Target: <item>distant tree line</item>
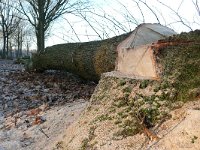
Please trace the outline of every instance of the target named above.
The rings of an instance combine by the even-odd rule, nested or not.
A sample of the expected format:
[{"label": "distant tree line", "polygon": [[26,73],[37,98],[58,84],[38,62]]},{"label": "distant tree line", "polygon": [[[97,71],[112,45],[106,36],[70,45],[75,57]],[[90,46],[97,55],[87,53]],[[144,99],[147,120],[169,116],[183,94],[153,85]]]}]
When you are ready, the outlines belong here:
[{"label": "distant tree line", "polygon": [[5,59],[7,58],[11,58],[15,57],[13,56],[14,54],[16,58],[17,57],[21,57],[22,55],[22,51],[23,45],[27,45],[27,50],[28,50],[31,43],[31,39],[30,41],[32,34],[30,28],[30,27],[27,23],[27,22],[19,11],[19,7],[18,2],[17,4],[15,0],[1,0],[0,5],[0,28],[1,42],[1,46],[0,50],[1,58]]}]

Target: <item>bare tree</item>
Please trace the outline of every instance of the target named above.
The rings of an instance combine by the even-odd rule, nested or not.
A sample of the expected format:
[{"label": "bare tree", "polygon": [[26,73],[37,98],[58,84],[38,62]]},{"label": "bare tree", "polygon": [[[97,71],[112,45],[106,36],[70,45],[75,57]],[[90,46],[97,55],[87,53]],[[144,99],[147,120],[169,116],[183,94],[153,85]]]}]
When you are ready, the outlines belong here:
[{"label": "bare tree", "polygon": [[23,28],[20,26],[18,26],[18,29],[17,29],[15,38],[17,46],[16,55],[17,58],[22,57],[22,50],[23,36]]},{"label": "bare tree", "polygon": [[[102,17],[105,22],[110,22],[106,24],[109,26],[107,28],[113,24],[112,22],[107,19],[107,18],[110,14],[109,13],[111,9],[113,13],[110,18],[113,22],[115,21],[114,25],[120,32],[121,35],[124,31],[123,29],[127,30],[128,27],[133,29],[136,26],[142,23],[150,22],[163,24],[172,28],[178,25],[184,28],[184,26],[186,30],[193,30],[193,26],[194,24],[199,25],[199,16],[200,9],[199,0],[192,0],[191,2],[182,0],[180,0],[175,4],[177,5],[171,5],[169,2],[160,0],[156,0],[152,2],[151,1],[143,0],[129,0],[125,1],[117,0],[112,0],[116,7],[110,6],[105,6],[106,10]],[[187,4],[192,5],[192,2],[195,7],[195,9],[193,9],[194,16],[193,17],[197,20],[192,20],[185,15],[184,14],[185,8]],[[101,13],[98,12],[96,16],[100,17]],[[120,24],[121,29],[116,26]],[[198,16],[195,15],[198,13]],[[114,19],[111,18],[113,17]]]},{"label": "bare tree", "polygon": [[182,24],[191,30],[193,30],[190,25],[189,26],[186,20],[185,20],[183,16],[180,15],[178,11],[180,8],[183,1],[181,1],[181,4],[179,6],[177,11],[172,8],[159,0],[157,0],[160,4],[172,11],[174,13],[176,17],[178,17],[179,20],[176,21]]},{"label": "bare tree", "polygon": [[10,44],[8,43],[12,43],[9,41],[11,36],[16,30],[21,20],[18,15],[19,15],[16,9],[13,8],[16,7],[17,7],[14,3],[9,0],[5,0],[7,1],[1,1],[0,6],[0,17],[1,21],[0,24],[2,29],[3,39],[3,47],[2,58],[6,58],[8,57],[9,47],[11,48]]},{"label": "bare tree", "polygon": [[34,40],[33,35],[34,35],[33,30],[29,24],[28,24],[26,20],[22,20],[18,26],[16,30],[13,34],[11,38],[12,38],[11,41],[13,47],[15,47],[15,54],[16,58],[19,58],[23,56],[23,54],[25,54],[23,51],[23,49],[27,49],[26,50],[26,55],[29,55],[29,51],[31,44],[32,42],[33,44],[33,38]]},{"label": "bare tree", "polygon": [[45,48],[45,36],[51,24],[62,15],[68,13],[72,14],[81,13],[84,9],[88,7],[88,5],[87,1],[79,0],[74,0],[76,1],[70,0],[23,0],[19,0],[19,3],[21,7],[21,11],[26,17],[31,25],[34,27],[37,40],[37,51],[39,52],[43,52]]},{"label": "bare tree", "polygon": [[199,16],[200,16],[200,6],[198,5],[200,5],[198,0],[194,0],[192,1],[194,5]]},{"label": "bare tree", "polygon": [[[58,28],[56,28],[54,33],[51,32],[51,34],[64,42],[78,42],[85,41],[85,39],[92,40],[102,39],[128,32],[134,29],[139,24],[147,22],[151,22],[163,24],[172,28],[177,24],[180,25],[185,26],[187,30],[192,30],[191,24],[183,14],[182,12],[185,4],[185,0],[181,0],[177,3],[175,3],[179,6],[171,6],[167,1],[163,2],[159,0],[154,0],[154,2],[149,1],[145,0],[130,0],[126,3],[125,1],[119,0],[113,0],[113,3],[121,7],[115,7],[107,5],[108,1],[104,0],[103,3],[103,7],[98,7],[94,6],[94,9],[88,8],[87,2],[79,0],[69,0],[65,2],[62,0],[45,0],[42,2],[38,0],[19,0],[21,7],[21,11],[34,28],[37,39],[37,46],[38,52],[44,51],[45,43],[44,39],[49,35],[52,24],[55,20],[59,18],[63,18],[62,23],[58,21],[56,22],[60,29],[58,33]],[[199,7],[198,0],[193,0],[190,3],[194,2],[197,12]],[[62,10],[57,11],[52,8],[58,8]],[[43,18],[38,11],[41,10],[41,15],[43,12]],[[40,4],[45,9],[40,9]],[[197,18],[194,23],[198,22],[198,18]],[[57,6],[59,1],[64,3],[59,3],[59,6]],[[60,16],[65,13],[67,13],[67,15]],[[168,10],[167,14],[164,10]],[[51,19],[54,15],[56,17]]]},{"label": "bare tree", "polygon": [[35,37],[34,39],[34,33],[32,27],[28,25],[28,27],[27,25],[23,33],[23,43],[24,41],[23,46],[25,47],[26,51],[26,55],[29,56],[30,54],[30,47],[33,45]]}]

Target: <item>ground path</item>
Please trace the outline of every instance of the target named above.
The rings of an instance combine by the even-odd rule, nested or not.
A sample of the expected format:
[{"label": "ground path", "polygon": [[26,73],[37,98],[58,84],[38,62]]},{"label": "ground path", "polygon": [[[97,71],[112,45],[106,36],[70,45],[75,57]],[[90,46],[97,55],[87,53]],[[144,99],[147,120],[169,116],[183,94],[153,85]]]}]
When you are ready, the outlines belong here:
[{"label": "ground path", "polygon": [[22,65],[13,64],[13,61],[9,60],[0,60],[0,150],[36,150],[45,149],[49,150],[52,149],[56,142],[63,138],[64,132],[63,132],[72,122],[76,120],[87,105],[90,97],[95,87],[95,84],[91,82],[85,82],[68,73],[51,71],[41,74],[25,72]]}]

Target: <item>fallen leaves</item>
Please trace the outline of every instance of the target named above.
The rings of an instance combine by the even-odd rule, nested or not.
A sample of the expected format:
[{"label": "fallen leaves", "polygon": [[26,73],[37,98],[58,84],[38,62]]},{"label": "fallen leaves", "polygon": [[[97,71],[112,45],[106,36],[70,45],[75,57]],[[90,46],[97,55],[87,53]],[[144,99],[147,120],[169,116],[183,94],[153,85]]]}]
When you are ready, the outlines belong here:
[{"label": "fallen leaves", "polygon": [[35,120],[32,124],[33,125],[37,125],[42,123],[46,121],[46,119],[42,116],[37,116],[36,115]]},{"label": "fallen leaves", "polygon": [[29,110],[26,114],[29,116],[35,116],[39,114],[42,110],[40,108],[37,108]]},{"label": "fallen leaves", "polygon": [[[30,73],[22,71],[14,65],[10,64],[7,67],[6,75],[0,68],[1,79],[0,77],[0,88],[1,86],[0,95],[0,103],[2,103],[2,109],[0,106],[0,111],[2,111],[8,118],[7,122],[6,127],[8,129],[14,127],[18,127],[24,123],[29,127],[33,125],[38,125],[46,121],[43,115],[49,108],[55,105],[62,105],[66,103],[70,103],[77,100],[81,99],[88,100],[93,92],[96,85],[95,83],[91,82],[84,81],[73,75],[65,72],[61,72],[51,71],[39,74],[40,73]],[[4,64],[4,69],[6,69],[6,64]],[[14,72],[12,67],[16,68]]]},{"label": "fallen leaves", "polygon": [[[0,140],[3,139],[3,143],[5,144],[9,141],[19,140],[18,141],[19,146],[26,148],[31,145],[34,147],[40,143],[45,140],[44,135],[52,139],[52,138],[56,137],[58,132],[61,133],[61,131],[71,124],[78,115],[86,105],[86,101],[88,101],[96,85],[95,83],[91,82],[84,81],[78,78],[71,74],[64,72],[60,72],[52,71],[39,74],[37,73],[32,73],[24,72],[21,68],[11,64],[7,64],[0,60]],[[43,130],[45,126],[47,130]],[[14,148],[21,149],[16,147]],[[52,135],[54,136],[47,136]]]}]

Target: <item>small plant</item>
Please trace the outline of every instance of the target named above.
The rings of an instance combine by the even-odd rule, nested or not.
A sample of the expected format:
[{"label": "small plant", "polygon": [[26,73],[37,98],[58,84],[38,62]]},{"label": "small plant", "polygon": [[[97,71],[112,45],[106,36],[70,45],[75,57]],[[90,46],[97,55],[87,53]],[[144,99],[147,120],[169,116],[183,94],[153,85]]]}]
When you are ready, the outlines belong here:
[{"label": "small plant", "polygon": [[149,82],[149,80],[145,80],[141,82],[139,87],[140,89],[144,89],[148,86]]},{"label": "small plant", "polygon": [[107,120],[112,120],[112,116],[111,118],[108,114],[103,114],[99,116],[94,120],[97,121],[101,121],[99,122]]},{"label": "small plant", "polygon": [[170,98],[170,93],[165,93],[163,92],[159,97],[159,98],[162,102],[164,100],[169,100],[170,99],[169,96]]},{"label": "small plant", "polygon": [[198,138],[199,137],[196,136],[192,137],[191,142],[191,143],[195,143],[195,142]]},{"label": "small plant", "polygon": [[112,105],[109,109],[109,113],[113,113],[116,112],[116,108],[113,106]]},{"label": "small plant", "polygon": [[119,108],[122,107],[127,106],[127,101],[125,100],[121,100],[115,105]]},{"label": "small plant", "polygon": [[189,91],[189,96],[193,98],[196,98],[200,96],[200,88],[195,88]]},{"label": "small plant", "polygon": [[59,141],[58,143],[57,141],[56,148],[57,149],[64,149],[64,142],[63,141]]},{"label": "small plant", "polygon": [[124,112],[129,113],[131,110],[132,112],[132,107],[128,106],[128,107],[124,109]]},{"label": "small plant", "polygon": [[95,108],[95,111],[98,112],[99,110],[99,108]]},{"label": "small plant", "polygon": [[90,111],[91,111],[92,107],[90,106],[88,106],[87,110]]},{"label": "small plant", "polygon": [[124,93],[131,93],[132,91],[132,89],[129,85],[127,88],[126,86],[123,90]]},{"label": "small plant", "polygon": [[154,92],[158,92],[160,90],[160,86],[155,86],[154,88]]},{"label": "small plant", "polygon": [[83,139],[81,147],[81,150],[87,150],[88,146],[89,148],[88,142],[89,144],[89,140],[90,139],[86,138],[84,139]]},{"label": "small plant", "polygon": [[159,110],[157,109],[153,109],[155,108],[147,107],[149,108],[144,108],[140,110],[140,117],[141,115],[143,119],[144,117],[144,123],[147,128],[153,127],[155,124],[158,118],[157,118],[159,114]]},{"label": "small plant", "polygon": [[128,104],[129,102],[129,107],[132,108],[134,106],[135,102],[134,98],[130,98],[132,99],[129,99]]},{"label": "small plant", "polygon": [[117,124],[121,124],[123,122],[121,120],[117,120],[113,123]]},{"label": "small plant", "polygon": [[89,132],[89,140],[91,141],[95,136],[95,134],[94,134],[97,127],[95,126],[91,126]]},{"label": "small plant", "polygon": [[91,146],[89,143],[90,141],[94,139],[95,135],[94,133],[96,128],[96,126],[91,126],[89,132],[89,137],[84,139],[83,139],[81,147],[81,150],[85,150],[90,149],[94,146],[94,142]]},{"label": "small plant", "polygon": [[127,119],[125,120],[124,121],[124,125],[127,126],[134,126],[135,122],[131,119]]},{"label": "small plant", "polygon": [[130,93],[125,93],[124,95],[124,99],[127,100],[128,100]]},{"label": "small plant", "polygon": [[119,85],[120,86],[124,86],[126,83],[126,81],[124,80],[120,80]]},{"label": "small plant", "polygon": [[134,79],[130,79],[129,82],[131,84],[135,84],[136,82],[136,80]]},{"label": "small plant", "polygon": [[121,119],[125,118],[129,116],[128,113],[126,113],[123,111],[117,113],[118,116],[117,117]]},{"label": "small plant", "polygon": [[121,117],[123,114],[123,112],[118,112],[117,114]]},{"label": "small plant", "polygon": [[135,135],[135,133],[139,132],[137,131],[137,127],[133,126],[134,127],[127,126],[121,129],[115,133],[114,132],[113,136],[118,137],[122,136],[123,138],[127,138],[126,137]]},{"label": "small plant", "polygon": [[166,81],[165,81],[161,83],[161,87],[159,88],[164,89],[165,89],[169,87],[169,83]]}]

